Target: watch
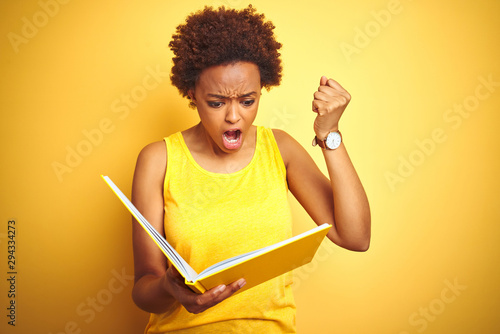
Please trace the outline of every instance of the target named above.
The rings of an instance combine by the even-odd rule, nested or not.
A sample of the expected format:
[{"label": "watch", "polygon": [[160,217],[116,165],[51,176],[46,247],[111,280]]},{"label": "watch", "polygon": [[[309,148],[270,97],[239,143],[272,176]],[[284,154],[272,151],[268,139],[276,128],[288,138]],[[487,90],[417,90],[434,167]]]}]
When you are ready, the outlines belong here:
[{"label": "watch", "polygon": [[322,149],[327,150],[332,150],[337,149],[340,145],[342,141],[342,137],[340,131],[334,131],[329,133],[325,139],[323,140],[318,139],[315,135],[312,145],[314,146],[319,145]]}]

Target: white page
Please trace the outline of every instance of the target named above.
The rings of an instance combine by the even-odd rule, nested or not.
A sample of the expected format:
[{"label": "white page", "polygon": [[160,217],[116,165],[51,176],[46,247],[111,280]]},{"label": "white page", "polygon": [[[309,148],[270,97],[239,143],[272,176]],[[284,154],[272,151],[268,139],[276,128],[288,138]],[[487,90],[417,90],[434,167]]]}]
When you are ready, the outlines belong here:
[{"label": "white page", "polygon": [[118,196],[123,203],[141,225],[158,244],[160,246],[164,253],[171,262],[175,263],[175,265],[187,280],[193,282],[198,274],[192,268],[176,251],[166,240],[142,215],[139,211],[127,198],[108,176],[103,176],[103,178]]}]

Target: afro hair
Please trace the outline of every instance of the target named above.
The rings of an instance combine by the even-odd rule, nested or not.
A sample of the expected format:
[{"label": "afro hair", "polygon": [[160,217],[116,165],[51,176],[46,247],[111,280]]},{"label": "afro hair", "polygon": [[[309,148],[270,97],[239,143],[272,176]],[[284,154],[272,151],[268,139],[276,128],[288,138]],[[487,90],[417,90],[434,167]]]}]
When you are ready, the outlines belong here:
[{"label": "afro hair", "polygon": [[[279,86],[282,75],[282,68],[279,50],[282,45],[276,41],[273,31],[275,27],[271,21],[265,21],[264,15],[256,13],[256,9],[250,5],[242,10],[227,9],[223,6],[215,10],[211,7],[207,7],[187,17],[185,23],[178,26],[169,45],[174,54],[170,78],[173,85],[177,87],[182,96],[189,98],[188,91],[194,88],[197,80],[203,70],[212,66],[230,64],[240,61],[251,62],[258,66],[261,78],[261,86],[268,90],[273,86]],[[194,106],[191,100],[190,106]]]}]

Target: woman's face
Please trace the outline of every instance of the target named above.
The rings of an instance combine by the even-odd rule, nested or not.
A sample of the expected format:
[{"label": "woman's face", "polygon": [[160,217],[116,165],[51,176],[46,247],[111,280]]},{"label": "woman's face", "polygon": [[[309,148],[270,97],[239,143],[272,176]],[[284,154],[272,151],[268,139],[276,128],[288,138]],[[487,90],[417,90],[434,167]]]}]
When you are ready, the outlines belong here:
[{"label": "woman's face", "polygon": [[226,153],[237,152],[242,146],[249,132],[257,113],[261,90],[260,72],[258,66],[249,62],[238,62],[233,64],[216,66],[205,69],[201,74],[195,86],[195,90],[188,93],[196,105],[202,125],[214,147]]}]

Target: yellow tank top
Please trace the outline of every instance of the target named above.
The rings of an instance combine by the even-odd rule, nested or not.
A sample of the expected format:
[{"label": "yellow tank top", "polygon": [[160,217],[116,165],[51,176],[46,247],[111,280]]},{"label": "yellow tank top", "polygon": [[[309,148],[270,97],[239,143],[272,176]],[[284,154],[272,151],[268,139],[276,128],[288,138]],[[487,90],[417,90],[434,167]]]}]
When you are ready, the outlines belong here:
[{"label": "yellow tank top", "polygon": [[[258,126],[255,152],[251,162],[244,168],[234,173],[226,174],[213,173],[205,170],[195,162],[180,132],[165,138],[168,160],[164,184],[164,201],[165,207],[164,226],[167,240],[198,273],[211,265],[231,257],[267,246],[291,237],[291,214],[287,196],[286,170],[272,131]],[[295,305],[291,289],[292,273],[287,273],[231,297],[200,314],[191,314],[181,306],[165,314],[151,314],[145,333],[295,333]]]}]

